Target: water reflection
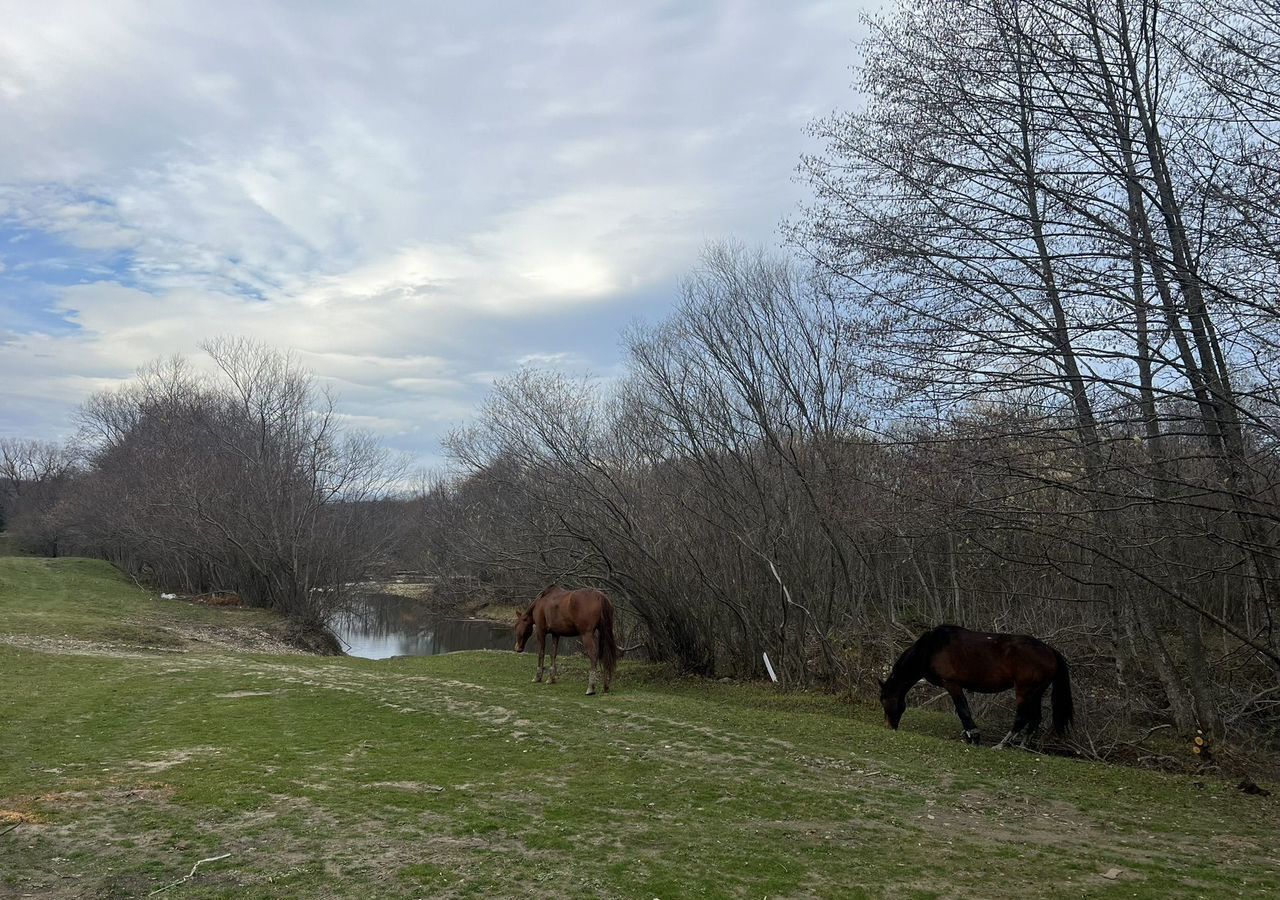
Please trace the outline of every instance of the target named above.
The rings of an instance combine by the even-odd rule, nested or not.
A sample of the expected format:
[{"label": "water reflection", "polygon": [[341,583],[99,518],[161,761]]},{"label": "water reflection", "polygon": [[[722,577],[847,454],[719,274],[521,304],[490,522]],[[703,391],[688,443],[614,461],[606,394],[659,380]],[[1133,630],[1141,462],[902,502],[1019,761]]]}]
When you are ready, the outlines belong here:
[{"label": "water reflection", "polygon": [[[369,594],[360,599],[350,610],[334,617],[330,623],[349,655],[373,659],[381,659],[397,656],[428,656],[463,650],[489,649],[510,650],[514,644],[514,627],[509,625],[480,620],[449,619],[431,615],[421,602],[386,594]],[[573,652],[577,640],[561,643],[561,653]]]}]

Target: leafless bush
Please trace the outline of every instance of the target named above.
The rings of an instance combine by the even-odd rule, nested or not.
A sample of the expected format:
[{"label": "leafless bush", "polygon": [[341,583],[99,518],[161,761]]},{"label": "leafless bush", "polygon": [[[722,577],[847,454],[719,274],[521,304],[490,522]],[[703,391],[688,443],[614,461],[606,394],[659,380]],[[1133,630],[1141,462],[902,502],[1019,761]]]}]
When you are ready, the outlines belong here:
[{"label": "leafless bush", "polygon": [[102,555],[133,572],[170,587],[191,592],[233,591],[250,604],[279,610],[303,626],[321,627],[328,611],[344,600],[348,587],[381,561],[395,538],[402,512],[386,502],[399,483],[400,468],[370,435],[344,433],[337,423],[331,399],[290,355],[240,339],[222,339],[205,345],[218,374],[202,377],[181,357],[154,364],[123,388],[94,396],[81,408],[81,433],[89,452],[89,472],[79,481],[68,511],[70,540],[82,551]]}]

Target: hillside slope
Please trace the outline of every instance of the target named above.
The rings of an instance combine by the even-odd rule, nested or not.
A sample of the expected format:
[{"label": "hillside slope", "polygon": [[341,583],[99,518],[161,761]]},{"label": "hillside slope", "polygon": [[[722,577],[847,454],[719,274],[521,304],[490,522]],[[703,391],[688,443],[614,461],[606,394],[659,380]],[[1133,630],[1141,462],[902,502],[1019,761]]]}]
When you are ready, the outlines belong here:
[{"label": "hillside slope", "polygon": [[1227,784],[962,745],[946,717],[913,712],[900,733],[886,731],[871,712],[812,695],[781,696],[766,688],[670,679],[651,667],[623,665],[614,694],[587,698],[582,659],[569,659],[559,685],[534,685],[531,658],[492,652],[378,662],[234,651],[237,629],[270,629],[268,616],[154,600],[100,562],[0,558],[0,833],[0,874],[0,896],[135,897],[180,881],[198,860],[214,857],[164,897],[526,896],[613,897],[824,897],[1259,896],[1280,894],[1280,801],[1237,794]]}]

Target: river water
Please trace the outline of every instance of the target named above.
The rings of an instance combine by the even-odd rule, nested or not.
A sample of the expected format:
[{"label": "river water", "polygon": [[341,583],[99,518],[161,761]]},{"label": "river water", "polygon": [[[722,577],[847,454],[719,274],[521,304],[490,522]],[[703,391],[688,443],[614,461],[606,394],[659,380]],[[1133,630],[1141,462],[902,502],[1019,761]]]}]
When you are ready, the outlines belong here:
[{"label": "river water", "polygon": [[[501,624],[484,620],[443,618],[429,613],[423,603],[395,595],[372,593],[359,598],[350,611],[335,616],[330,623],[349,655],[373,659],[382,659],[397,656],[430,656],[457,651],[482,649],[511,650],[514,645],[514,624]],[[561,654],[576,650],[577,639],[561,644]]]}]

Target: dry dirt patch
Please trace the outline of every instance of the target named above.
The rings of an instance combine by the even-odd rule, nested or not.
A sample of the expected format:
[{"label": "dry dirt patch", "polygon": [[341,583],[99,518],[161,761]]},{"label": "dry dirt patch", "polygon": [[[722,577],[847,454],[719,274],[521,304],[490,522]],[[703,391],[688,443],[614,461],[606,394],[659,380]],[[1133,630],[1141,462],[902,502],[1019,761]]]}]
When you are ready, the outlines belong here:
[{"label": "dry dirt patch", "polygon": [[0,643],[21,649],[50,654],[88,656],[101,656],[124,659],[153,659],[159,654],[171,655],[183,652],[170,647],[154,648],[100,641],[79,640],[67,637],[45,637],[30,635],[8,634],[0,634]]},{"label": "dry dirt patch", "polygon": [[217,699],[239,699],[257,697],[272,696],[275,692],[267,691],[259,691],[242,690],[238,691],[214,694],[213,697]]},{"label": "dry dirt patch", "polygon": [[94,640],[21,634],[0,634],[0,643],[26,650],[60,655],[98,656],[125,659],[153,658],[161,654],[175,656],[195,650],[213,650],[298,656],[306,652],[286,643],[270,631],[247,626],[174,625],[163,628],[163,643],[148,644],[145,639],[116,641],[108,639]]},{"label": "dry dirt patch", "polygon": [[210,746],[198,746],[160,753],[152,754],[153,758],[144,760],[125,760],[124,765],[134,768],[154,772],[160,772],[188,762],[197,757],[220,753],[219,748]]},{"label": "dry dirt patch", "polygon": [[440,793],[446,790],[443,786],[423,782],[411,781],[381,781],[367,784],[366,787],[399,790],[416,793]]}]

